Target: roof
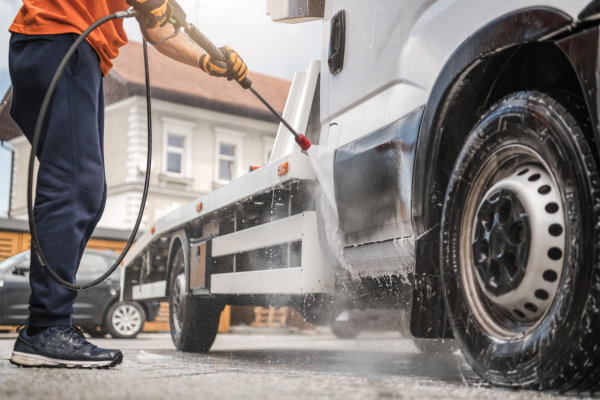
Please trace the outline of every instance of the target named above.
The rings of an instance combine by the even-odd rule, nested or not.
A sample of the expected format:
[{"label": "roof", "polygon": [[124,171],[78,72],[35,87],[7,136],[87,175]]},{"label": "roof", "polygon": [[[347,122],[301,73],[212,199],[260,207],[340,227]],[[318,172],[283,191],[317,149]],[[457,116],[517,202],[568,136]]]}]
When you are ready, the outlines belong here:
[{"label": "roof", "polygon": [[[99,228],[97,227],[92,234],[92,238],[99,239],[122,241],[127,241],[129,238],[132,232],[131,230],[125,230],[105,228]],[[26,220],[0,218],[0,232],[29,232],[29,222]],[[135,238],[138,239],[144,233],[139,230]]]},{"label": "roof", "polygon": [[[157,99],[266,121],[277,122],[275,118],[266,108],[249,90],[245,90],[235,83],[222,78],[211,77],[197,68],[177,62],[161,54],[154,47],[148,46],[152,99]],[[105,80],[105,103],[108,105],[132,96],[145,96],[145,80],[142,43],[132,41],[120,48],[119,56],[113,61],[114,65]],[[267,99],[279,113],[283,112],[291,84],[289,80],[253,72],[250,68],[249,77],[253,82],[253,87]],[[9,140],[22,134],[9,115],[9,108],[12,98],[12,87],[3,100],[9,104],[0,108],[0,140]]]},{"label": "roof", "polygon": [[[150,79],[152,88],[162,89],[201,98],[215,102],[227,103],[236,106],[255,110],[260,113],[268,112],[263,104],[249,91],[236,84],[225,79],[212,77],[197,68],[177,62],[161,54],[154,47],[149,47]],[[145,86],[142,43],[131,42],[120,49],[119,57],[114,60],[111,75],[115,75],[130,83]],[[261,93],[273,106],[278,112],[282,113],[286,102],[288,93],[291,85],[291,81],[250,71],[248,77],[253,81],[253,87]]]}]

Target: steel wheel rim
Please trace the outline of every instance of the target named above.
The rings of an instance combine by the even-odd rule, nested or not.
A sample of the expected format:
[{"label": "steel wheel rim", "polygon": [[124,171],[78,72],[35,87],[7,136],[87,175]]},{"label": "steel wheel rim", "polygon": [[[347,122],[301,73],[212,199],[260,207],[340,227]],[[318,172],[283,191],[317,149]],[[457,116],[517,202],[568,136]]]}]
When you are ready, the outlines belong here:
[{"label": "steel wheel rim", "polygon": [[[463,282],[464,292],[474,316],[486,332],[499,340],[511,340],[522,337],[534,331],[545,317],[556,295],[563,271],[566,237],[564,206],[560,188],[542,157],[530,148],[519,145],[513,145],[499,150],[491,156],[481,170],[468,195],[462,222],[460,244],[461,278]],[[532,244],[527,259],[523,281],[518,285],[516,292],[495,296],[486,289],[486,283],[477,269],[473,243],[477,240],[476,233],[477,214],[484,199],[505,186],[516,191],[532,221],[530,227]],[[548,235],[552,224],[561,224],[559,235]],[[560,250],[560,258],[549,259],[550,249]],[[552,270],[554,274],[549,281],[543,274],[547,270]],[[547,213],[545,205],[552,203],[558,206],[551,209],[552,213]],[[551,222],[539,216],[552,216]],[[552,268],[543,268],[550,263]]]},{"label": "steel wheel rim", "polygon": [[124,336],[132,336],[140,331],[142,322],[142,316],[139,310],[134,305],[128,304],[122,304],[116,308],[112,315],[112,324],[115,330],[120,334]]},{"label": "steel wheel rim", "polygon": [[181,273],[176,277],[173,289],[173,311],[173,324],[176,332],[178,335],[181,331],[182,322],[181,318],[183,314],[182,309],[184,301],[183,297],[185,293],[186,282],[185,281],[185,274]]}]

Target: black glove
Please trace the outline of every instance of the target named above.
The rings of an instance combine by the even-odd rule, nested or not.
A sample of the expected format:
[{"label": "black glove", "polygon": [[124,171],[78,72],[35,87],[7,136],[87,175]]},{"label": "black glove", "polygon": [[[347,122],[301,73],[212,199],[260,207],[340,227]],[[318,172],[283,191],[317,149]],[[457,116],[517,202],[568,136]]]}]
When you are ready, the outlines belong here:
[{"label": "black glove", "polygon": [[172,8],[168,1],[169,0],[127,0],[127,4],[142,12],[144,15],[143,19],[145,24],[148,29],[152,29],[160,26],[161,27],[167,24],[172,15]]},{"label": "black glove", "polygon": [[248,73],[248,68],[237,52],[228,46],[225,46],[220,48],[225,57],[225,62],[218,61],[207,54],[202,55],[199,62],[200,69],[212,76],[221,77],[225,77],[229,80],[235,80],[239,82],[243,81],[246,77]]}]

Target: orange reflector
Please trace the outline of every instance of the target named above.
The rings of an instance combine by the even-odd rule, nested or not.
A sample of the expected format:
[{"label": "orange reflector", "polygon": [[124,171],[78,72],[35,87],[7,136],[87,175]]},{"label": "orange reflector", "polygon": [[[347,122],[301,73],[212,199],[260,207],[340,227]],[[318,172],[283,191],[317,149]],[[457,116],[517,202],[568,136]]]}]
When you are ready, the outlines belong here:
[{"label": "orange reflector", "polygon": [[197,212],[201,212],[203,208],[203,204],[204,203],[200,202],[196,204],[196,210]]},{"label": "orange reflector", "polygon": [[155,233],[155,229],[154,225],[151,229],[151,233],[152,235]]},{"label": "orange reflector", "polygon": [[121,264],[121,266],[124,266],[124,261],[122,261]]},{"label": "orange reflector", "polygon": [[284,163],[278,166],[277,174],[280,176],[287,174],[289,170],[289,166],[288,162],[284,162]]}]

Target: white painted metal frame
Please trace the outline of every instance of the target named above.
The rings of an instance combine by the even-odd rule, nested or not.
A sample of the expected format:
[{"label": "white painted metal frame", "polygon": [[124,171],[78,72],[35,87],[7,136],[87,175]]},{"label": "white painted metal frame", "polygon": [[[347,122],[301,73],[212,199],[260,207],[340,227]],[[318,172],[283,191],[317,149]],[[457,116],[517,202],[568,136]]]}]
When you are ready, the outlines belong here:
[{"label": "white painted metal frame", "polygon": [[[199,198],[155,221],[134,244],[124,260],[125,268],[156,238],[163,234],[203,216],[253,196],[263,193],[290,182],[315,179],[314,171],[308,157],[300,152],[288,130],[280,124],[269,163],[253,172],[243,175],[210,193]],[[230,274],[230,278],[220,278],[216,274],[216,289],[224,293],[332,293],[334,289],[334,274],[326,265],[323,259],[318,238],[315,212],[304,213],[303,221],[297,221],[302,230],[302,266],[298,272],[294,267],[283,270],[259,271]],[[305,133],[321,64],[320,60],[313,60],[307,70],[299,72],[295,75],[285,108],[284,115],[297,131]],[[288,173],[280,176],[277,171],[278,165],[288,162]],[[125,283],[125,272],[123,268],[121,284],[123,292]],[[227,134],[232,132],[215,127],[215,133],[220,129],[222,133]],[[196,211],[198,202],[202,202],[201,212]],[[166,285],[162,294],[166,296]],[[143,284],[142,292],[146,290]]]},{"label": "white painted metal frame", "polygon": [[246,229],[226,235],[214,238],[212,241],[212,257],[218,257],[238,253],[295,241],[302,240],[304,214],[299,214],[269,223]]},{"label": "white painted metal frame", "polygon": [[132,287],[132,298],[135,300],[142,299],[146,299],[161,298],[165,296],[166,290],[166,281],[158,281],[160,282],[148,283],[149,284],[136,285]]},{"label": "white painted metal frame", "polygon": [[[312,60],[307,69],[303,71],[296,72],[294,76],[284,111],[283,116],[298,133],[306,133],[307,126],[313,99],[321,67],[321,61],[317,60]],[[287,128],[281,123],[275,141],[270,161],[274,161],[288,154],[301,151],[300,147],[296,145],[294,138]]]},{"label": "white painted metal frame", "polygon": [[288,268],[284,267],[277,269],[220,274],[212,274],[211,279],[211,293],[216,294],[293,294],[316,293],[333,293],[335,286],[335,273],[325,264],[318,239],[316,212],[310,211],[270,223],[251,228],[213,239],[212,246],[212,256],[217,257],[300,240],[302,241],[301,262],[301,268]]},{"label": "white painted metal frame", "polygon": [[[151,229],[147,229],[130,250],[124,260],[126,268],[137,256],[155,237],[176,227],[247,198],[270,190],[274,187],[296,180],[315,180],[314,171],[308,157],[300,152],[287,128],[281,124],[275,141],[270,162],[257,170],[244,175],[155,221],[153,225],[156,233],[151,234]],[[284,115],[296,130],[300,132],[306,132],[308,120],[321,65],[320,60],[313,60],[307,70],[296,73],[285,108]],[[277,167],[285,162],[289,164],[289,172],[281,177],[277,173]],[[198,202],[203,202],[202,211],[196,212],[196,206]],[[231,133],[230,129],[222,132]]]}]

